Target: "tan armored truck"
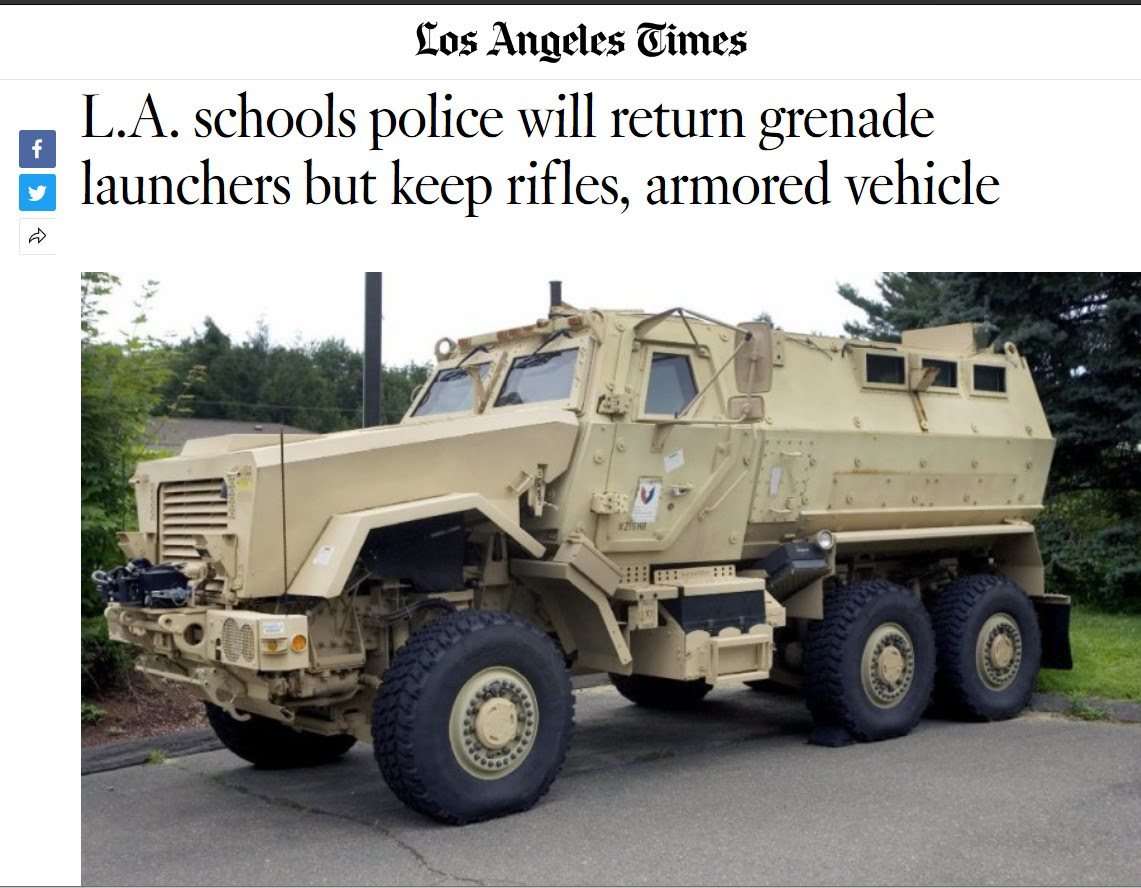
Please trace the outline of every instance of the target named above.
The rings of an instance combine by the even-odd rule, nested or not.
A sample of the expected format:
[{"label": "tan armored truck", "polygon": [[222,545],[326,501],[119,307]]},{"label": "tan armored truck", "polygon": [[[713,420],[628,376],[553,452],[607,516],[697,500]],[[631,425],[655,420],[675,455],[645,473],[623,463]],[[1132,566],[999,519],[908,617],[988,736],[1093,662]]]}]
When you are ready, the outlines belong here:
[{"label": "tan armored truck", "polygon": [[560,304],[535,324],[437,344],[437,367],[399,425],[316,436],[238,435],[191,441],[177,457],[142,463],[134,476],[140,530],[120,535],[129,564],[98,575],[112,638],[141,647],[139,670],[184,684],[205,701],[211,723],[226,747],[261,768],[309,765],[335,760],[358,740],[371,741],[383,776],[397,797],[429,817],[460,824],[527,809],[545,793],[563,764],[572,724],[571,672],[606,672],[623,696],[644,707],[693,708],[713,687],[776,680],[801,687],[820,731],[868,742],[907,734],[934,699],[945,710],[974,720],[1011,718],[1026,705],[1039,664],[1068,666],[1068,598],[1047,594],[1032,519],[1039,512],[1054,444],[1026,364],[1014,344],[990,347],[971,324],[911,331],[897,344],[786,333],[761,323],[725,324],[692,312],[582,311]]}]

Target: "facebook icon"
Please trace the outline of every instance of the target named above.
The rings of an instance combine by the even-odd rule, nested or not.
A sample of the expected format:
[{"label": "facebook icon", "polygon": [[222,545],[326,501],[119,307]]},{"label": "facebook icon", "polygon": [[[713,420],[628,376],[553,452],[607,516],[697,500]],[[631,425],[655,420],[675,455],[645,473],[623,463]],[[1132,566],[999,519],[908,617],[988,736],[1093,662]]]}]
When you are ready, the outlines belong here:
[{"label": "facebook icon", "polygon": [[54,168],[56,164],[56,130],[19,130],[19,148],[20,168]]}]

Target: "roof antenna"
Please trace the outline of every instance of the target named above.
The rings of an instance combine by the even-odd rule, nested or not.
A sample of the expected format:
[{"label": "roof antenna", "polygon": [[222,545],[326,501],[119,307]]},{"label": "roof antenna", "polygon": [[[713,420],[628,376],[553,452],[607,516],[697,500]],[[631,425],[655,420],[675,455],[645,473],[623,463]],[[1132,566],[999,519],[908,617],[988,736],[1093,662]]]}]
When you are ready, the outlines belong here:
[{"label": "roof antenna", "polygon": [[999,328],[991,321],[990,306],[990,296],[989,292],[984,292],[983,321],[979,328],[982,335],[980,339],[976,341],[976,348],[980,348],[985,344],[987,348],[993,349],[999,338]]}]

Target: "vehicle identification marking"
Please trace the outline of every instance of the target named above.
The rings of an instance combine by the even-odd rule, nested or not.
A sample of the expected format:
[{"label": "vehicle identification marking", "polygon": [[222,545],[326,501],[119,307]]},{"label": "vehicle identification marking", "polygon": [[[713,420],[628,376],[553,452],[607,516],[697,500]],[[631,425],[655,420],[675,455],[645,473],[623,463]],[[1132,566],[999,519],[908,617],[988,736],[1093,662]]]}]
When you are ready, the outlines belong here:
[{"label": "vehicle identification marking", "polygon": [[770,474],[769,492],[770,496],[776,495],[777,491],[779,490],[782,477],[782,466],[774,466]]},{"label": "vehicle identification marking", "polygon": [[316,566],[326,566],[330,564],[334,551],[334,546],[321,546],[312,563]]},{"label": "vehicle identification marking", "polygon": [[619,531],[645,531],[647,528],[647,524],[643,522],[626,521],[619,524]]},{"label": "vehicle identification marking", "polygon": [[285,634],[285,625],[284,621],[276,621],[268,622],[261,623],[261,636],[279,636]]},{"label": "vehicle identification marking", "polygon": [[684,449],[679,449],[666,455],[664,459],[664,473],[668,474],[684,466]]},{"label": "vehicle identification marking", "polygon": [[657,520],[659,504],[661,500],[662,484],[661,478],[640,478],[636,491],[631,512],[631,520],[636,523],[654,524]]}]

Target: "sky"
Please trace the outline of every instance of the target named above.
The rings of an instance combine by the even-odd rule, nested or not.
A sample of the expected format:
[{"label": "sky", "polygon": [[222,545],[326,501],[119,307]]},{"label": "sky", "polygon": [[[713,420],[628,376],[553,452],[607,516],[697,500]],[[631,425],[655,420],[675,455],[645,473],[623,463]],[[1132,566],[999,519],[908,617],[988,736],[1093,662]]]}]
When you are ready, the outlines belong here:
[{"label": "sky", "polygon": [[[838,272],[796,269],[785,272],[673,272],[583,267],[498,269],[490,268],[469,272],[446,268],[383,272],[382,358],[387,365],[433,361],[433,344],[443,336],[457,338],[530,323],[547,314],[550,280],[562,280],[563,301],[579,308],[666,310],[679,305],[730,323],[742,322],[768,311],[777,326],[789,331],[842,334],[843,321],[862,318],[862,313],[837,296],[838,283],[851,283],[864,296],[875,296],[878,271]],[[354,348],[363,349],[364,271],[252,271],[248,273],[134,269],[117,272],[124,285],[103,303],[110,313],[101,326],[105,334],[131,329],[135,299],[148,279],[159,283],[149,307],[146,333],[175,342],[200,330],[207,315],[236,342],[243,341],[264,320],[273,343],[289,345],[338,337]]]}]

